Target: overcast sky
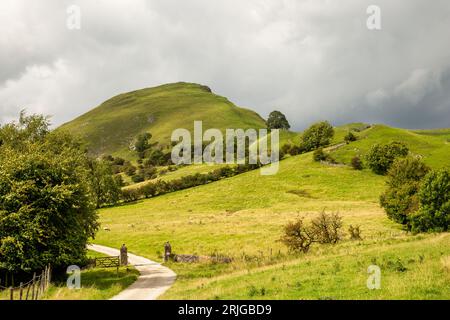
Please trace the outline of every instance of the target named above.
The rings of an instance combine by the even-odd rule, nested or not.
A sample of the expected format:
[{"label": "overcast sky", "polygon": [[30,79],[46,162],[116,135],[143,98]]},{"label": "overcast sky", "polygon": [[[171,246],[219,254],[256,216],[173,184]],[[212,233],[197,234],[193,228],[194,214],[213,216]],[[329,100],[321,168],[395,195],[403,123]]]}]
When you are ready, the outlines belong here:
[{"label": "overcast sky", "polygon": [[[63,1],[59,0],[1,0],[0,8],[0,122],[16,118],[20,109],[52,115],[55,126],[68,121],[120,93],[170,82],[184,81],[201,83],[210,86],[214,92],[227,97],[237,105],[253,109],[265,117],[273,108],[284,112],[295,129],[301,129],[311,122],[326,119],[338,124],[353,121],[381,123],[410,128],[450,127],[450,1],[446,0],[308,0],[176,0],[145,1],[141,0],[102,1],[82,0]],[[366,9],[371,3],[381,8],[381,30],[368,30]],[[67,8],[74,4],[81,8],[81,30],[67,29]]]}]

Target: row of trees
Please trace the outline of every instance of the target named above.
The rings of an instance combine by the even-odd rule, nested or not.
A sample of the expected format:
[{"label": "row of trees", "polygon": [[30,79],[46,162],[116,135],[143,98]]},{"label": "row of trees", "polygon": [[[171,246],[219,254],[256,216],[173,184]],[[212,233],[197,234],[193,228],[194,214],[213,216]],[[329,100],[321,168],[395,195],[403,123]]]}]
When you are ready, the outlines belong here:
[{"label": "row of trees", "polygon": [[259,168],[261,166],[257,164],[252,165],[247,164],[243,165],[238,165],[234,167],[226,166],[215,170],[209,173],[203,174],[197,173],[197,174],[185,176],[178,179],[168,181],[158,180],[154,182],[149,182],[139,187],[132,187],[123,189],[121,193],[121,199],[125,202],[130,202],[145,198],[149,198],[197,186],[206,184],[226,178],[230,177]]}]

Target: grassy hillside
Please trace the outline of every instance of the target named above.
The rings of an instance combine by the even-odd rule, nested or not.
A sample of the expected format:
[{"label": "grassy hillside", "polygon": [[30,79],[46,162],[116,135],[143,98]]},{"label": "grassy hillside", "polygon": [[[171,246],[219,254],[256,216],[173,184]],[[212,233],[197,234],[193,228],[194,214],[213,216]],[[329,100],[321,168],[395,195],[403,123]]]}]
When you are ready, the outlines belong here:
[{"label": "grassy hillside", "polygon": [[265,122],[258,114],[252,111],[238,107],[225,98],[212,93],[208,87],[190,83],[174,83],[122,94],[106,101],[96,108],[70,122],[63,125],[60,129],[69,131],[82,137],[88,142],[91,152],[96,155],[105,154],[111,154],[130,158],[129,146],[137,135],[144,132],[150,132],[154,137],[152,141],[157,141],[161,144],[169,144],[172,131],[178,128],[186,128],[192,132],[194,121],[202,119],[204,129],[211,128],[225,129],[230,128],[265,128]]},{"label": "grassy hillside", "polygon": [[[390,127],[383,125],[374,125],[368,129],[354,133],[360,137],[358,141],[352,143],[342,147],[333,152],[333,155],[337,160],[348,164],[355,155],[362,156],[367,153],[373,144],[378,143],[384,144],[393,141],[400,141],[405,143],[413,154],[419,155],[423,157],[424,162],[432,167],[437,168],[443,167],[450,168],[450,129],[422,130],[410,130]],[[351,125],[338,128],[337,138],[349,129],[353,127]]]},{"label": "grassy hillside", "polygon": [[[196,264],[169,264],[179,275],[176,284],[162,297],[169,299],[329,299],[450,299],[450,233],[411,235],[402,230],[400,226],[390,221],[378,204],[379,195],[385,188],[384,177],[375,175],[368,170],[356,171],[346,166],[330,166],[313,162],[311,153],[281,160],[279,173],[273,176],[261,176],[258,170],[206,185],[123,206],[100,210],[101,226],[107,226],[111,231],[100,231],[95,242],[117,248],[125,241],[131,252],[161,261],[164,242],[170,240],[175,253],[206,255],[218,253],[234,258],[231,264],[200,263]],[[358,128],[360,140],[336,149],[333,155],[343,161],[348,161],[355,154],[366,152],[374,142],[383,143],[398,140],[406,142],[413,152],[424,156],[425,161],[435,167],[449,166],[450,159],[444,156],[449,130],[412,131],[377,125],[367,129],[365,124],[351,124],[337,128],[334,143],[339,144],[349,129]],[[300,215],[310,219],[323,209],[341,213],[345,232],[349,225],[360,225],[363,233],[363,241],[352,241],[347,237],[336,246],[317,245],[306,255],[289,253],[279,240],[284,225]],[[373,291],[366,288],[368,265],[379,265],[382,271],[382,289]],[[206,170],[204,166],[183,168],[176,174],[182,174],[182,170]],[[298,139],[293,133],[291,139]]]}]

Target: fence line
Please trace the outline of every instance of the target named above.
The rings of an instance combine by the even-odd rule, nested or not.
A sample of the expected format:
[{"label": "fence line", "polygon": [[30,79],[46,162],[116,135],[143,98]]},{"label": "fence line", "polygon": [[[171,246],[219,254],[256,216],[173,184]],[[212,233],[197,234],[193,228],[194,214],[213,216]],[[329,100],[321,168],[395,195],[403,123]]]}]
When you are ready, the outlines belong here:
[{"label": "fence line", "polygon": [[37,300],[42,297],[42,296],[48,288],[51,280],[51,268],[49,264],[42,272],[38,277],[35,272],[33,275],[33,278],[25,284],[21,283],[18,287],[4,287],[0,285],[0,290],[9,290],[9,300]]}]

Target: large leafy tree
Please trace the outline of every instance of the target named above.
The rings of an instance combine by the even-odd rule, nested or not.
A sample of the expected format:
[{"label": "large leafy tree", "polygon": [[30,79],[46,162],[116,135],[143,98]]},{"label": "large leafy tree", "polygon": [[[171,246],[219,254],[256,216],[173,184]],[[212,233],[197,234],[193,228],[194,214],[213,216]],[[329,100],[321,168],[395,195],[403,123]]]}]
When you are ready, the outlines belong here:
[{"label": "large leafy tree", "polygon": [[115,205],[119,200],[121,192],[121,187],[122,183],[120,180],[120,176],[114,176],[112,170],[111,164],[106,161],[102,160],[90,160],[89,164],[91,171],[91,180],[95,198],[97,208],[107,205]]},{"label": "large leafy tree", "polygon": [[413,232],[440,231],[448,231],[450,226],[450,173],[447,171],[442,169],[437,171],[432,171],[425,176],[418,194],[420,205],[419,211],[410,217],[410,227]]},{"label": "large leafy tree", "polygon": [[386,174],[394,162],[395,158],[404,157],[408,155],[409,151],[408,147],[404,143],[395,141],[385,145],[377,144],[373,145],[369,152],[366,156],[366,160],[369,167],[374,173],[382,175]]},{"label": "large leafy tree", "polygon": [[267,121],[267,127],[270,129],[277,129],[288,130],[290,129],[290,125],[284,114],[279,111],[274,111],[270,113],[270,114]]},{"label": "large leafy tree", "polygon": [[419,192],[421,181],[430,170],[419,158],[413,157],[397,158],[388,172],[387,189],[380,197],[380,204],[385,210],[389,218],[396,222],[403,224],[407,224],[410,216],[418,210],[419,205],[419,201],[417,193]]},{"label": "large leafy tree", "polygon": [[13,272],[39,270],[49,263],[55,266],[80,263],[85,259],[86,247],[89,238],[94,236],[98,226],[91,180],[91,172],[86,154],[80,143],[69,135],[59,132],[50,132],[48,119],[41,116],[27,116],[22,112],[18,123],[11,123],[0,127],[0,269]]},{"label": "large leafy tree", "polygon": [[301,147],[304,151],[308,152],[329,145],[334,135],[334,130],[330,123],[326,121],[322,121],[324,122],[319,122],[314,124],[305,131],[302,136]]}]

